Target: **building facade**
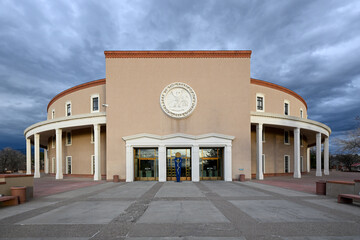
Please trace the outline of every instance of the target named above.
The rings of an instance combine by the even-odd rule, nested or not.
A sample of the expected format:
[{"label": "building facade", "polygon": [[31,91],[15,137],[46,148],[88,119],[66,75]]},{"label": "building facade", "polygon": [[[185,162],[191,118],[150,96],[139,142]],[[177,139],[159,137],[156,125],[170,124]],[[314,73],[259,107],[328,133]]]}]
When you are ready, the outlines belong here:
[{"label": "building facade", "polygon": [[53,98],[48,105],[47,120],[28,127],[24,132],[27,144],[27,173],[31,173],[31,143],[35,148],[34,177],[40,177],[40,148],[44,148],[45,154],[44,172],[55,174],[56,179],[62,179],[65,173],[76,176],[90,176],[97,180],[106,179],[111,181],[116,174],[121,180],[129,182],[140,180],[165,181],[175,180],[175,170],[174,159],[177,153],[182,158],[181,177],[182,181],[221,180],[230,181],[238,179],[241,173],[247,178],[261,179],[265,176],[291,174],[296,178],[300,178],[302,173],[310,171],[310,147],[317,146],[317,175],[322,176],[321,157],[321,145],[324,144],[324,174],[329,174],[329,137],[331,133],[330,127],[307,118],[307,105],[304,99],[293,91],[278,85],[250,77],[250,63],[251,51],[105,51],[106,69],[106,78],[82,84],[64,91]]}]

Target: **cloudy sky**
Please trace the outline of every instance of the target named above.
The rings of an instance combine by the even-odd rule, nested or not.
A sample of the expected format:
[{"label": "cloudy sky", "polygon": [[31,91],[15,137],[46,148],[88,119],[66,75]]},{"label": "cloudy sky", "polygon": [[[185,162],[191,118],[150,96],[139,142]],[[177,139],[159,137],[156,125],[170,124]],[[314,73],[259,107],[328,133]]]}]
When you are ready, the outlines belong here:
[{"label": "cloudy sky", "polygon": [[46,119],[46,107],[51,98],[60,92],[75,85],[105,77],[105,65],[104,50],[252,50],[251,76],[281,85],[298,92],[308,103],[309,118],[329,125],[333,131],[333,139],[356,127],[355,117],[360,114],[360,1],[336,0],[264,0],[260,1],[238,0],[198,0],[194,1],[182,0],[105,1],[75,0],[33,1],[23,0],[0,0],[0,106],[2,110],[0,114],[0,149],[7,146],[19,149],[25,148],[24,129],[32,124]]}]

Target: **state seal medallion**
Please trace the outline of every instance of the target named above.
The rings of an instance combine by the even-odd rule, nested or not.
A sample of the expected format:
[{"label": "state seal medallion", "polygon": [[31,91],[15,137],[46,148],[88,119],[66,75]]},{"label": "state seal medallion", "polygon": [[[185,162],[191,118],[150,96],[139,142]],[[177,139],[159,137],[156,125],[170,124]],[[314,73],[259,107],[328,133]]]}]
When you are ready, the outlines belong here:
[{"label": "state seal medallion", "polygon": [[165,113],[171,117],[176,118],[184,118],[190,115],[194,110],[196,106],[197,102],[197,98],[194,90],[188,85],[184,83],[179,82],[175,82],[165,87],[160,96],[160,105],[162,109]]}]

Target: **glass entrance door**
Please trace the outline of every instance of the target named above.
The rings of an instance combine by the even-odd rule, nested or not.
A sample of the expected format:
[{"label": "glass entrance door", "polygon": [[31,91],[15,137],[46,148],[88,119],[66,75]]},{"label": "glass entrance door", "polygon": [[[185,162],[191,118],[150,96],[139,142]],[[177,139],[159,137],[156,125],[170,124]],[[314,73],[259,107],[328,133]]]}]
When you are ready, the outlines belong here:
[{"label": "glass entrance door", "polygon": [[182,148],[180,149],[175,148],[171,149],[167,149],[167,181],[176,181],[175,161],[174,160],[176,153],[180,153],[182,159],[181,176],[180,180],[183,181],[191,181],[191,148]]},{"label": "glass entrance door", "polygon": [[140,180],[141,181],[151,181],[158,180],[158,149],[154,148],[134,148],[134,177],[136,181]]},{"label": "glass entrance door", "polygon": [[199,162],[199,170],[200,180],[223,180],[223,148],[201,148],[199,152],[200,157]]}]

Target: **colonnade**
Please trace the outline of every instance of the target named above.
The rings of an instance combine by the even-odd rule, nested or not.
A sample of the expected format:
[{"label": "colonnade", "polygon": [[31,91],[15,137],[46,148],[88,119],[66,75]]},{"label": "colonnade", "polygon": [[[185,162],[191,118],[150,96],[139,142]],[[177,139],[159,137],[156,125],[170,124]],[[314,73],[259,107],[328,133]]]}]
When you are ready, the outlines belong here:
[{"label": "colonnade", "polygon": [[[94,180],[101,180],[101,170],[100,147],[100,124],[93,124],[94,134],[94,153],[95,159]],[[55,128],[56,142],[56,179],[63,179],[63,159],[62,155],[63,151],[62,136],[63,129],[57,128],[56,130]],[[40,178],[40,133],[35,133],[34,136],[34,178]],[[26,140],[26,174],[32,174],[31,169],[31,141],[29,137]],[[45,174],[49,173],[49,167],[48,150],[44,148],[44,172]]]},{"label": "colonnade", "polygon": [[[263,180],[264,177],[263,172],[262,162],[263,148],[263,138],[262,140],[263,132],[263,124],[259,122],[256,126],[256,159],[257,163],[256,172],[256,179]],[[301,178],[300,146],[300,134],[301,128],[294,128],[294,169],[293,178]],[[322,149],[321,144],[321,134],[319,131],[316,135],[316,176],[322,176],[321,165],[321,153]],[[324,174],[329,176],[329,137],[325,135],[324,144]],[[307,172],[310,172],[310,148],[307,148]]]}]

